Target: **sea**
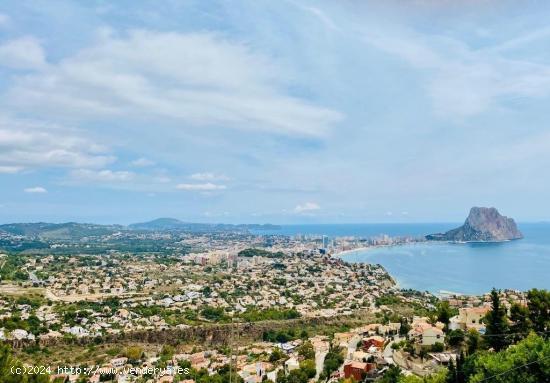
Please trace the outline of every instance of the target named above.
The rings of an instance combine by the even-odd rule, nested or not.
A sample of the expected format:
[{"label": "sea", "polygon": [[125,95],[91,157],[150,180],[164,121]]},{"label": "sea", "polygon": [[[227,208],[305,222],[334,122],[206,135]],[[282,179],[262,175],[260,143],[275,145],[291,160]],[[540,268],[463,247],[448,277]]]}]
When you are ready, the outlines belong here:
[{"label": "sea", "polygon": [[[347,253],[341,258],[348,262],[362,262],[380,264],[395,278],[401,288],[408,288],[440,294],[451,293],[474,295],[484,294],[493,288],[502,289],[528,290],[532,288],[550,289],[550,223],[519,223],[519,227],[525,239],[495,243],[460,243],[430,242],[374,248]],[[284,225],[278,230],[257,233],[288,235],[325,235],[329,237],[353,236],[360,237],[374,237],[382,235],[395,236],[418,236],[445,231],[461,225],[460,223],[423,223],[421,224],[356,224]]]}]

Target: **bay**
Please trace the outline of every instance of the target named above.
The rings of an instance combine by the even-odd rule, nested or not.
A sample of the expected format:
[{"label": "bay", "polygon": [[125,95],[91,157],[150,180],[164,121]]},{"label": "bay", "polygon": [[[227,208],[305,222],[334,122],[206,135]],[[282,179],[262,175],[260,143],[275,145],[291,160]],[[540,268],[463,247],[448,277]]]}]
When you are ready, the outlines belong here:
[{"label": "bay", "polygon": [[[541,288],[550,289],[550,223],[523,223],[518,225],[525,238],[520,240],[496,243],[467,243],[463,244],[430,242],[407,245],[374,248],[348,253],[342,256],[343,261],[377,263],[385,267],[402,288],[409,288],[436,293],[448,291],[466,294],[484,294],[492,288],[526,290],[533,288]],[[280,230],[273,231],[273,234],[292,235],[312,235],[373,237],[385,234],[391,236],[418,236],[436,232],[442,232],[461,224],[429,224],[384,224],[290,225],[282,226]]]}]

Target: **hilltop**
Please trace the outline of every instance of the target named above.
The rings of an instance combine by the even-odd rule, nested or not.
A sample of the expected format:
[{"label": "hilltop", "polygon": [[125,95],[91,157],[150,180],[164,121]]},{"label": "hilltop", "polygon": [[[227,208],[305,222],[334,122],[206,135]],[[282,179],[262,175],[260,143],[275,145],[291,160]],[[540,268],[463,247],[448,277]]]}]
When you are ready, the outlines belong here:
[{"label": "hilltop", "polygon": [[16,236],[21,236],[31,238],[49,239],[70,240],[79,240],[86,237],[107,235],[125,229],[120,225],[106,225],[82,223],[71,222],[63,223],[51,223],[40,222],[36,223],[13,223],[0,225],[0,232],[2,232]]},{"label": "hilltop", "polygon": [[127,226],[113,224],[109,225],[71,222],[63,223],[48,223],[44,222],[28,223],[12,223],[0,225],[0,235],[9,236],[18,236],[31,239],[48,240],[74,240],[78,241],[88,237],[95,237],[106,236],[122,232],[151,231],[159,231],[202,232],[247,232],[250,230],[277,230],[279,226],[268,224],[220,224],[184,222],[174,218],[160,218],[147,222],[131,224]]}]

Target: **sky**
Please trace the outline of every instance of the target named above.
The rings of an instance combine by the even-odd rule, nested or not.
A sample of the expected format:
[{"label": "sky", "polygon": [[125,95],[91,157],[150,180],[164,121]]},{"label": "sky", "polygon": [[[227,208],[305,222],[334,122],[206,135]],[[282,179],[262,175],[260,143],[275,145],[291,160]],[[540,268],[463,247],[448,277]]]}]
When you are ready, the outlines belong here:
[{"label": "sky", "polygon": [[260,223],[462,222],[471,206],[492,206],[520,221],[550,220],[550,3],[541,1],[472,0],[350,1],[253,0],[217,1],[6,1],[0,2],[0,222],[69,221],[125,224],[166,216],[194,222]]}]

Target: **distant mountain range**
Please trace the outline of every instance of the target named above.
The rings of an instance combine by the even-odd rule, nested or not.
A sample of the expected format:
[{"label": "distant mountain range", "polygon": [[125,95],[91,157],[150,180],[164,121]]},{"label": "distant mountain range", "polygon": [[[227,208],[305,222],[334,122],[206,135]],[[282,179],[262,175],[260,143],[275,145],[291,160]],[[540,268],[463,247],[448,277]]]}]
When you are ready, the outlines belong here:
[{"label": "distant mountain range", "polygon": [[175,230],[195,232],[222,231],[232,231],[255,230],[276,230],[281,228],[277,225],[265,224],[224,224],[194,223],[185,222],[172,218],[159,218],[151,221],[140,223],[131,224],[127,227],[132,230],[141,230],[158,231]]},{"label": "distant mountain range", "polygon": [[171,231],[194,232],[232,232],[230,231],[242,232],[250,230],[275,230],[281,227],[269,224],[262,225],[258,224],[237,224],[239,225],[225,224],[191,223],[185,222],[172,218],[160,218],[150,221],[141,223],[137,223],[126,226],[120,225],[104,225],[72,222],[64,223],[46,223],[42,222],[34,223],[13,223],[0,225],[0,233],[17,236],[22,236],[30,238],[39,238],[45,240],[78,240],[86,237],[107,235],[123,231]]},{"label": "distant mountain range", "polygon": [[15,223],[0,225],[0,232],[4,232],[13,235],[34,238],[38,237],[44,239],[79,239],[90,236],[98,236],[111,234],[114,232],[124,230],[124,226],[118,225],[104,225],[80,223],[71,222],[58,224],[39,222],[37,223]]},{"label": "distant mountain range", "polygon": [[434,240],[460,242],[489,242],[513,240],[523,238],[522,234],[518,229],[515,221],[511,218],[501,215],[496,208],[478,207],[472,207],[464,224],[457,228],[450,230],[445,233],[440,233],[427,235],[425,239]]}]

